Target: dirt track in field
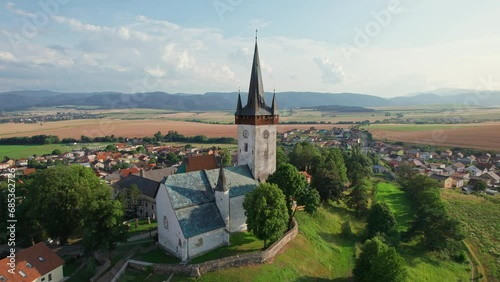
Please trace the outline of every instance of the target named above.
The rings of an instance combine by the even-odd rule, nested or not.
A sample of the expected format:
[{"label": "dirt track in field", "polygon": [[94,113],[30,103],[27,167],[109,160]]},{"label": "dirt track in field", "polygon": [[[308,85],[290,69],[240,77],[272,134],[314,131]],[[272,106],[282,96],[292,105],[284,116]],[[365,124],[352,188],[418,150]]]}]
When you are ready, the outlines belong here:
[{"label": "dirt track in field", "polygon": [[382,129],[370,129],[375,139],[382,140],[386,139],[390,140],[408,142],[422,144],[436,145],[450,147],[461,147],[500,151],[500,122],[489,122],[489,123],[458,125],[449,126],[445,125],[440,129],[425,130],[417,131],[402,131]]}]

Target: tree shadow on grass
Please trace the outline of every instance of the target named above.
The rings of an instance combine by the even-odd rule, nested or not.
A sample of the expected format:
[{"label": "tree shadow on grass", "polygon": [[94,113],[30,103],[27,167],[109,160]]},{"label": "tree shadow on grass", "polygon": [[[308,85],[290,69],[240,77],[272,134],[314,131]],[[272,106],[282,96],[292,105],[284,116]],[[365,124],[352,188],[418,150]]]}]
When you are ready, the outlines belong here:
[{"label": "tree shadow on grass", "polygon": [[321,232],[319,232],[320,237],[325,241],[329,243],[332,243],[340,247],[354,247],[356,238],[355,240],[354,234],[348,237],[345,237],[341,234],[336,234]]}]

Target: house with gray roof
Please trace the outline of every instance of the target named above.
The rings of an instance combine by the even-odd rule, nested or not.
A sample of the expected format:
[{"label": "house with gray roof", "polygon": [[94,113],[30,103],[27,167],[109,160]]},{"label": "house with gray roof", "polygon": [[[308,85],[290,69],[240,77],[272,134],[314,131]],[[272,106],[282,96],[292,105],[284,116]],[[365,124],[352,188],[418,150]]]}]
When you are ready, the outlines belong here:
[{"label": "house with gray roof", "polygon": [[246,230],[246,218],[242,204],[245,196],[248,192],[253,191],[258,184],[253,175],[248,165],[237,166],[217,169],[196,171],[187,173],[170,175],[163,180],[156,196],[158,221],[158,241],[163,248],[185,261],[193,257],[204,253],[216,248],[229,244],[229,235],[233,232],[238,232]]}]

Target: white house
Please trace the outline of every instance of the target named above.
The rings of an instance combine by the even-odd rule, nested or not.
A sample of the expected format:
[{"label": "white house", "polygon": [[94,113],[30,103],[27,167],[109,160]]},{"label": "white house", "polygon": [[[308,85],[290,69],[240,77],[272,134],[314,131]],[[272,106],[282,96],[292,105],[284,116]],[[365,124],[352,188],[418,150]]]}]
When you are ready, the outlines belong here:
[{"label": "white house", "polygon": [[11,259],[8,257],[0,261],[0,281],[33,282],[31,281],[42,282],[58,282],[63,280],[63,269],[64,261],[42,242],[18,252],[15,255],[15,267],[14,271],[9,264]]}]

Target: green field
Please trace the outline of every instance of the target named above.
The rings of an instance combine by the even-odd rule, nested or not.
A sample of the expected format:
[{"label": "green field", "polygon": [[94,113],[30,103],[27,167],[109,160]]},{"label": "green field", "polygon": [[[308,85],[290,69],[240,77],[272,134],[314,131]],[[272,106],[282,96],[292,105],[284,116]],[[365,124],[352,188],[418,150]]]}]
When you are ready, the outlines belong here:
[{"label": "green field", "polygon": [[237,144],[217,144],[197,143],[196,143],[176,142],[164,142],[163,145],[166,146],[178,147],[182,147],[188,144],[192,145],[193,148],[208,149],[215,147],[218,148],[222,148],[230,150],[237,150],[238,146]]},{"label": "green field", "polygon": [[75,149],[81,149],[83,146],[88,147],[104,147],[109,143],[94,143],[90,144],[80,144],[73,146],[74,145],[59,144],[37,145],[0,145],[0,158],[7,156],[13,159],[25,158],[36,154],[36,155],[40,156],[46,154],[51,154],[53,150],[58,149],[62,152],[66,152]]},{"label": "green field", "polygon": [[[450,261],[444,261],[437,258],[436,254],[415,250],[414,246],[402,245],[399,249],[406,261],[408,269],[409,281],[468,281],[470,277],[470,268],[468,264],[461,264]],[[377,185],[377,189],[375,195],[375,200],[387,203],[396,216],[398,231],[406,231],[408,228],[413,215],[409,200],[403,191],[402,191],[393,183],[382,182]]]},{"label": "green field", "polygon": [[[447,209],[451,216],[458,219],[464,224],[466,232],[466,241],[475,255],[481,263],[478,268],[480,273],[485,271],[488,281],[500,281],[500,198],[493,196],[481,196],[467,195],[451,190],[442,190],[442,196],[446,203]],[[485,269],[482,272],[481,268]]]},{"label": "green field", "polygon": [[405,193],[401,190],[395,185],[391,183],[381,182],[376,185],[375,200],[387,203],[396,216],[397,226],[398,232],[405,231],[409,228],[413,215],[413,211],[410,207],[410,202]]}]

